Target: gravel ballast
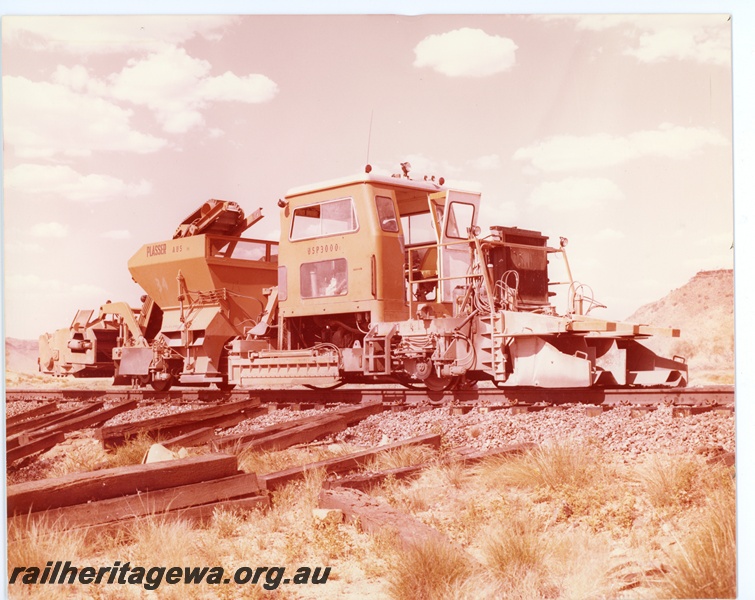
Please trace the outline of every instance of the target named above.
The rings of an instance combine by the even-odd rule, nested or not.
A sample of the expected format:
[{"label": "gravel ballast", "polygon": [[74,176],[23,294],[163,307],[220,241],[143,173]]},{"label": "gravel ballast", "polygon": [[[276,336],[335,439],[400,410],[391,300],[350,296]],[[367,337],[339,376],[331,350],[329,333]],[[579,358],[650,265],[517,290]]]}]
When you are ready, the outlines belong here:
[{"label": "gravel ballast", "polygon": [[336,440],[366,447],[432,432],[443,434],[445,443],[453,448],[462,446],[484,449],[528,442],[539,444],[555,441],[569,440],[599,443],[608,451],[635,455],[650,452],[677,453],[693,453],[709,447],[720,447],[727,452],[735,452],[735,421],[733,415],[714,411],[690,416],[674,417],[672,407],[665,406],[635,417],[630,407],[617,407],[596,416],[587,416],[583,406],[516,414],[503,410],[481,413],[474,410],[464,415],[451,415],[447,407],[428,410],[412,409],[401,412],[387,412],[372,416],[336,436]]}]

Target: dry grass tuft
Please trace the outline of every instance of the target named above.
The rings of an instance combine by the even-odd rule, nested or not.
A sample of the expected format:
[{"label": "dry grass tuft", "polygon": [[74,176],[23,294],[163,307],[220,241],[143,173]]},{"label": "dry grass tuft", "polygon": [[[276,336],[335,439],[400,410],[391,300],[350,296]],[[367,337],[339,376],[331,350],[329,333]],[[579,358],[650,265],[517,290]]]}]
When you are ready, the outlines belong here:
[{"label": "dry grass tuft", "polygon": [[315,446],[303,448],[292,448],[276,451],[231,448],[227,451],[238,455],[239,469],[249,473],[265,474],[284,470],[289,468],[340,456],[352,452],[353,448],[343,445],[334,444],[329,446]]},{"label": "dry grass tuft", "polygon": [[322,484],[326,476],[325,469],[305,471],[303,480],[293,481],[272,492],[272,504],[275,511],[282,514],[291,512],[302,515],[309,515],[312,509],[317,507]]},{"label": "dry grass tuft", "polygon": [[366,471],[379,471],[392,469],[421,464],[431,461],[435,455],[433,449],[426,446],[406,446],[382,452],[366,463],[364,467]]},{"label": "dry grass tuft", "polygon": [[429,488],[413,483],[407,486],[404,482],[390,478],[388,478],[383,483],[381,487],[384,495],[388,502],[399,509],[412,513],[423,512],[427,510],[433,505],[437,491],[435,488]]},{"label": "dry grass tuft", "polygon": [[142,519],[136,520],[130,529],[130,536],[133,541],[130,548],[130,554],[134,563],[141,564],[169,564],[174,565],[190,564],[194,553],[194,540],[193,529],[188,522],[178,519],[167,519],[158,515]]},{"label": "dry grass tuft", "polygon": [[487,563],[497,576],[505,580],[512,578],[519,579],[527,572],[540,573],[545,569],[545,562],[548,552],[547,538],[537,531],[531,521],[520,517],[488,529],[483,549]]},{"label": "dry grass tuft", "polygon": [[390,572],[391,565],[399,561],[401,544],[398,533],[394,528],[384,528],[369,537],[366,549],[366,553],[371,559],[365,562],[363,567],[366,577],[384,578],[386,573]]},{"label": "dry grass tuft", "polygon": [[407,550],[398,553],[388,574],[388,594],[396,600],[439,600],[448,598],[454,589],[458,595],[462,583],[472,575],[473,569],[471,562],[464,554],[446,544],[435,541],[429,541],[425,543],[412,546]]},{"label": "dry grass tuft", "polygon": [[305,471],[304,480],[294,481],[272,492],[272,508],[253,520],[254,537],[252,541],[260,550],[269,550],[274,546],[280,550],[284,564],[296,564],[313,555],[324,558],[347,555],[347,541],[337,525],[320,524],[312,518],[312,510],[319,506],[319,497],[326,474],[324,469]]},{"label": "dry grass tuft", "polygon": [[498,585],[498,597],[502,597],[523,600],[549,598],[571,597],[563,579],[554,569],[555,553],[558,549],[556,542],[561,537],[554,531],[541,530],[535,525],[536,521],[527,512],[520,510],[508,519],[484,530],[482,549],[483,560]]},{"label": "dry grass tuft", "polygon": [[599,451],[596,447],[569,441],[539,446],[518,457],[497,462],[501,479],[511,485],[528,488],[544,487],[554,491],[566,486],[581,487],[588,485],[600,474],[600,469],[603,462]]},{"label": "dry grass tuft", "polygon": [[693,492],[698,473],[698,465],[691,459],[679,457],[672,458],[661,456],[653,456],[642,465],[637,467],[638,479],[648,500],[654,508],[661,509],[677,507],[681,505],[689,505],[693,499]]},{"label": "dry grass tuft", "polygon": [[447,501],[463,496],[463,488],[470,478],[469,472],[463,464],[458,463],[450,464],[433,464],[422,471],[418,478],[410,481],[395,479],[391,477],[386,478],[378,488],[387,501],[398,509],[414,513],[421,513],[431,509],[440,502]]},{"label": "dry grass tuft", "polygon": [[78,558],[86,555],[90,549],[87,545],[85,532],[81,530],[66,530],[57,523],[44,520],[34,522],[30,521],[21,525],[11,521],[7,533],[7,556],[9,569],[18,565],[43,567],[47,561],[60,557],[73,562]]},{"label": "dry grass tuft", "polygon": [[696,525],[690,533],[681,539],[669,556],[669,570],[661,586],[663,597],[672,598],[736,598],[736,516],[733,489],[724,489],[712,493],[708,503],[701,512]]},{"label": "dry grass tuft", "polygon": [[141,464],[152,445],[159,442],[159,438],[153,438],[141,430],[135,437],[129,439],[123,444],[117,446],[109,456],[108,467],[117,467]]},{"label": "dry grass tuft", "polygon": [[80,440],[76,443],[68,447],[62,459],[55,462],[47,473],[47,477],[60,477],[72,473],[92,471],[110,467],[109,457],[102,448],[100,443],[92,439],[87,440]]},{"label": "dry grass tuft", "polygon": [[68,448],[63,458],[54,464],[47,474],[48,477],[58,477],[72,473],[92,471],[109,468],[141,464],[150,448],[157,441],[145,433],[141,432],[136,436],[131,438],[108,453],[102,449],[101,444],[93,439],[80,440]]},{"label": "dry grass tuft", "polygon": [[467,467],[463,463],[457,462],[444,465],[440,468],[441,477],[445,484],[458,489],[463,487],[470,479]]},{"label": "dry grass tuft", "polygon": [[487,490],[491,491],[512,486],[551,513],[548,519],[551,524],[579,520],[596,532],[606,529],[619,533],[631,529],[638,513],[636,492],[629,482],[607,461],[600,448],[594,445],[569,441],[541,446],[517,457],[486,461],[473,470]]},{"label": "dry grass tuft", "polygon": [[312,524],[313,532],[313,544],[311,550],[315,553],[322,564],[331,564],[335,560],[342,559],[350,555],[353,551],[352,541],[348,530],[340,524],[330,521],[321,521],[313,520]]},{"label": "dry grass tuft", "polygon": [[230,508],[214,510],[210,526],[216,537],[220,539],[232,538],[238,535],[243,524],[247,522],[249,511],[237,510]]},{"label": "dry grass tuft", "polygon": [[327,471],[321,467],[320,469],[308,470],[304,472],[302,500],[305,504],[307,511],[317,507],[319,502],[319,495],[322,490],[322,486],[327,476]]}]

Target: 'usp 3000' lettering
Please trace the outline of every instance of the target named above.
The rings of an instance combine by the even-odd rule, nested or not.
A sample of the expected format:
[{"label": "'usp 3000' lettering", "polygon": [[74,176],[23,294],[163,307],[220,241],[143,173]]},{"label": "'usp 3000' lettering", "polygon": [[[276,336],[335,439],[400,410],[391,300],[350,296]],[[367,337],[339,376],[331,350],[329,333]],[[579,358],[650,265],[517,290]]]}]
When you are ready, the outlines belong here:
[{"label": "'usp 3000' lettering", "polygon": [[162,243],[160,244],[153,244],[147,247],[146,252],[148,257],[150,257],[158,255],[162,255],[166,254],[167,243]]},{"label": "'usp 3000' lettering", "polygon": [[337,251],[339,250],[339,243],[332,243],[330,244],[323,244],[311,246],[307,246],[307,254],[310,255],[320,254]]}]

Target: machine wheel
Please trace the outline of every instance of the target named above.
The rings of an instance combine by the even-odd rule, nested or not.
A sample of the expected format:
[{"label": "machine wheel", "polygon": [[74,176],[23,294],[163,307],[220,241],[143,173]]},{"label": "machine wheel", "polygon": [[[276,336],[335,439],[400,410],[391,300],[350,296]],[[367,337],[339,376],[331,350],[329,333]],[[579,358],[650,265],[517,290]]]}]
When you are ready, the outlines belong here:
[{"label": "machine wheel", "polygon": [[448,391],[454,389],[459,382],[460,377],[449,377],[445,378],[439,377],[433,374],[422,382],[427,389],[434,392]]},{"label": "machine wheel", "polygon": [[345,380],[338,381],[334,384],[325,386],[320,386],[308,384],[303,384],[303,386],[307,388],[312,390],[327,391],[337,389],[345,384]]},{"label": "machine wheel", "polygon": [[215,384],[220,391],[228,392],[235,388],[237,384],[230,383],[228,380],[229,372],[228,374],[229,352],[229,345],[232,340],[229,340],[223,347],[219,359],[218,371],[222,374],[222,382]]},{"label": "machine wheel", "polygon": [[161,379],[157,380],[153,378],[151,379],[150,384],[154,391],[161,392],[165,392],[170,389],[174,382],[174,378],[171,376],[166,379]]},{"label": "machine wheel", "polygon": [[421,381],[416,381],[403,377],[398,379],[398,383],[410,390],[428,390],[432,392],[442,392],[456,389],[460,381],[460,377],[438,378],[433,376]]},{"label": "machine wheel", "polygon": [[225,392],[229,392],[233,390],[236,386],[235,384],[230,383],[224,378],[223,382],[216,383],[217,388],[221,391]]},{"label": "machine wheel", "polygon": [[402,377],[397,380],[401,385],[408,389],[413,390],[417,390],[424,389],[424,386],[420,385],[413,381],[412,381],[405,377]]}]

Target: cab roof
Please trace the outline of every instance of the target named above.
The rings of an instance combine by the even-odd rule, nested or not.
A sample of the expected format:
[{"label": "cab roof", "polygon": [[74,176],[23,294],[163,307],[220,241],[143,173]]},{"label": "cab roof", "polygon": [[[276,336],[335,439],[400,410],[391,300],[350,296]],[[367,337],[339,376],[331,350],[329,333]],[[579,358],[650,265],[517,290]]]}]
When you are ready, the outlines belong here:
[{"label": "cab roof", "polygon": [[345,177],[292,188],[286,193],[286,199],[316,192],[359,184],[377,184],[382,186],[419,191],[430,193],[447,189],[433,181],[411,179],[404,177],[396,177],[370,173],[363,173]]}]

